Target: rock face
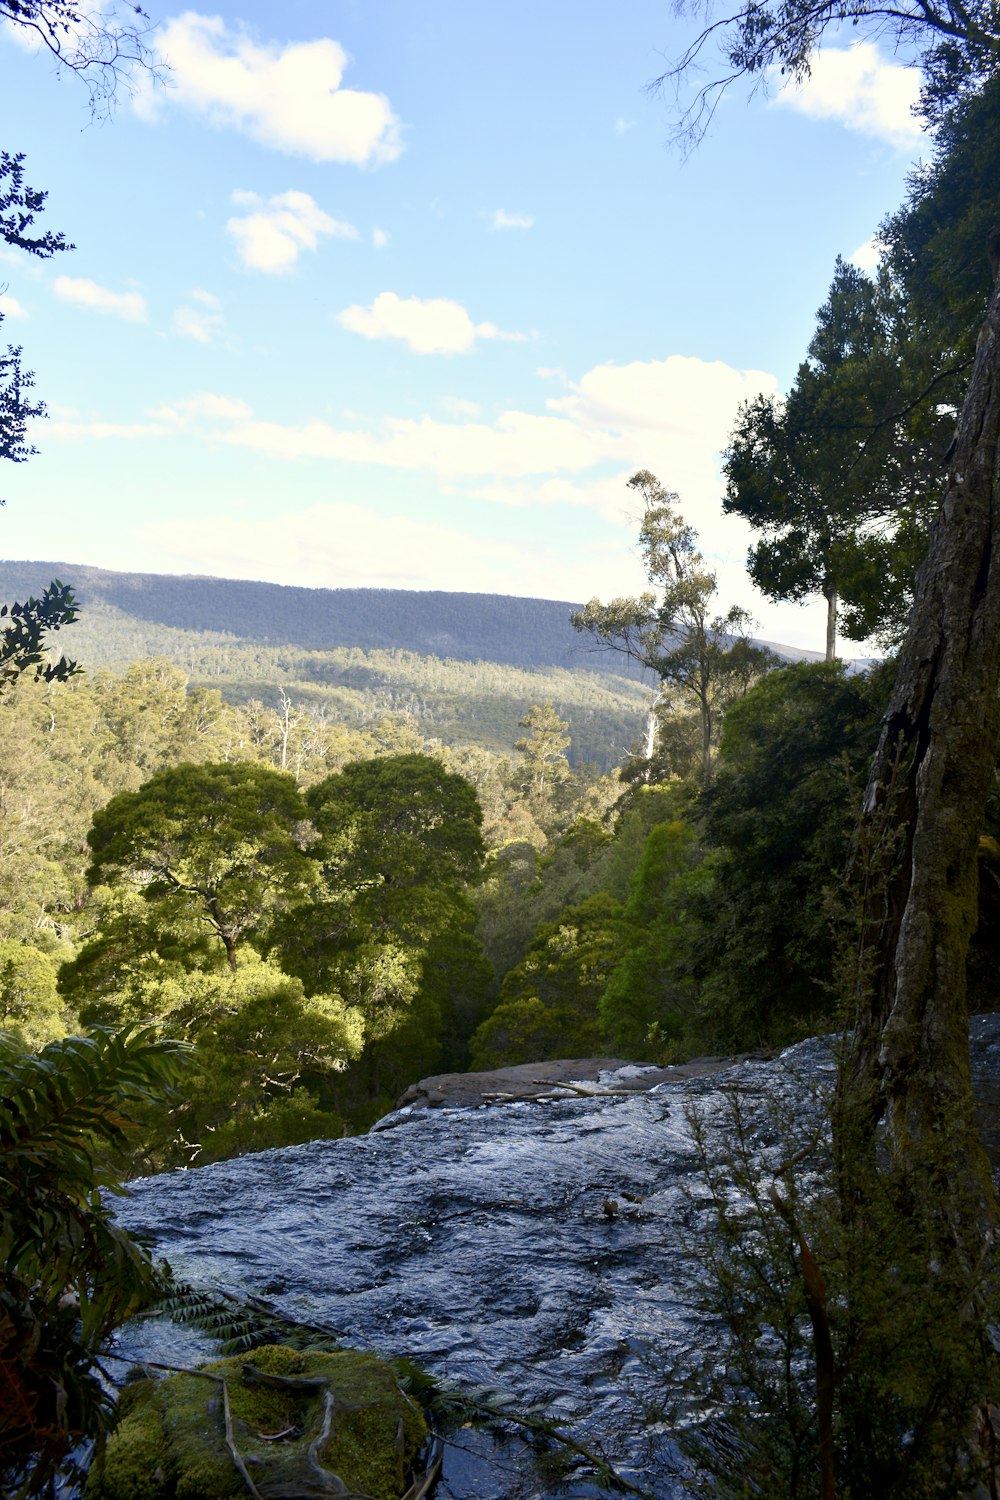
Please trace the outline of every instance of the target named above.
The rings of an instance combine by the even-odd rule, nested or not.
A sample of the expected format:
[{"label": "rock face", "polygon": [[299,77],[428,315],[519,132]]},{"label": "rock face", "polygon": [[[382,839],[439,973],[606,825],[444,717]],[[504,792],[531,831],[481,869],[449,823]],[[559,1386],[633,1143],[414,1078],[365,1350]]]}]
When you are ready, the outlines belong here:
[{"label": "rock face", "polygon": [[619,1059],[597,1058],[555,1060],[511,1066],[489,1071],[434,1075],[411,1085],[397,1101],[397,1111],[426,1108],[460,1108],[526,1102],[576,1094],[595,1097],[646,1092],[656,1086],[720,1072],[741,1061],[761,1060],[765,1054],[742,1054],[737,1057],[704,1057],[671,1067],[637,1065]]},{"label": "rock face", "polygon": [[[134,1182],[118,1213],[125,1226],[151,1237],[182,1279],[266,1297],[289,1315],[338,1330],[348,1342],[413,1359],[446,1380],[507,1391],[521,1408],[541,1402],[586,1444],[599,1445],[625,1476],[662,1500],[689,1495],[685,1465],[668,1424],[654,1413],[664,1402],[666,1371],[716,1339],[717,1331],[698,1306],[698,1245],[708,1214],[687,1110],[721,1121],[730,1091],[739,1088],[763,1161],[783,1159],[773,1109],[784,1109],[809,1129],[835,1076],[831,1043],[813,1039],[770,1061],[746,1060],[707,1076],[662,1081],[640,1093],[616,1093],[609,1075],[591,1081],[599,1093],[480,1108],[407,1109],[389,1116],[368,1136],[308,1144]],[[523,1461],[465,1431],[447,1452],[438,1500],[521,1500],[554,1494]],[[973,1019],[973,1068],[995,1139],[1000,1093],[1000,1018]],[[149,1323],[137,1332],[128,1351],[175,1362],[210,1355],[186,1330]],[[605,1492],[582,1478],[557,1493],[592,1497]]]}]

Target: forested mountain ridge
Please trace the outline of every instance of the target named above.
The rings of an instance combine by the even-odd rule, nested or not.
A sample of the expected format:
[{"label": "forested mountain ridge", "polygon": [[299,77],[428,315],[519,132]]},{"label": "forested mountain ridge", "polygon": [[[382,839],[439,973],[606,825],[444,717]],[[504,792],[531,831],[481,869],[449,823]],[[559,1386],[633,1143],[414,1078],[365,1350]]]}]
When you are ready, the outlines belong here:
[{"label": "forested mountain ridge", "polygon": [[[641,674],[625,657],[613,652],[599,652],[571,626],[570,617],[580,603],[494,594],[366,588],[315,588],[203,576],[120,572],[66,562],[0,561],[0,598],[7,601],[40,591],[54,576],[71,585],[85,613],[73,634],[76,641],[86,636],[93,665],[116,665],[143,655],[173,655],[178,642],[171,632],[178,631],[266,645],[300,646],[316,651],[356,646],[366,650],[396,650],[463,661],[488,661],[523,666],[553,665],[567,668],[605,671],[634,679]],[[762,641],[788,660],[820,660],[822,653]]]},{"label": "forested mountain ridge", "polygon": [[[363,588],[314,588],[208,577],[118,572],[64,562],[0,562],[0,594],[6,601],[39,591],[53,576],[71,585],[84,611],[105,605],[104,618],[123,617],[155,642],[157,627],[218,634],[233,639],[327,650],[345,646],[384,650],[398,649],[461,660],[488,660],[525,666],[548,665],[575,667],[593,665],[593,651],[570,626],[570,614],[579,604],[502,595]],[[623,660],[614,659],[608,669],[632,676]]]},{"label": "forested mountain ridge", "polygon": [[[643,733],[653,677],[619,652],[600,648],[572,628],[573,603],[511,596],[383,589],[319,589],[207,577],[124,573],[62,562],[0,562],[0,599],[8,601],[40,593],[54,577],[73,587],[81,609],[72,631],[55,642],[86,669],[121,672],[144,658],[165,658],[184,670],[192,687],[212,686],[234,705],[258,700],[275,707],[283,691],[297,707],[347,724],[364,725],[387,714],[406,715],[425,738],[508,753],[519,735],[521,718],[531,705],[550,701],[569,727],[571,763],[594,763],[606,772],[618,763]],[[778,645],[772,649],[788,660],[816,659],[817,655]]]}]

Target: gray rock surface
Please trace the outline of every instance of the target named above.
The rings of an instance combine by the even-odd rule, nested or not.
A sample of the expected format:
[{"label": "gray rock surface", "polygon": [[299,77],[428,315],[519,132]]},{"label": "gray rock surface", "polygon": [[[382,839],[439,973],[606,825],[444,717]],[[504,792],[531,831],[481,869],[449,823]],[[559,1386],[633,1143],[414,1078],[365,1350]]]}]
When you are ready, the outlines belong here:
[{"label": "gray rock surface", "polygon": [[626,1094],[647,1092],[658,1085],[713,1074],[744,1060],[765,1058],[764,1052],[724,1057],[703,1057],[665,1068],[610,1058],[565,1059],[515,1065],[494,1070],[434,1075],[411,1085],[398,1100],[396,1109],[461,1108],[503,1104],[565,1094]]},{"label": "gray rock surface", "polygon": [[[448,1381],[508,1391],[521,1408],[541,1402],[584,1442],[599,1444],[622,1472],[658,1500],[690,1496],[684,1462],[662,1408],[673,1372],[717,1344],[719,1330],[701,1309],[698,1290],[701,1248],[710,1220],[688,1113],[692,1108],[724,1132],[733,1089],[739,1091],[763,1169],[773,1169],[788,1154],[780,1114],[809,1134],[835,1076],[832,1042],[820,1039],[801,1044],[771,1061],[746,1059],[718,1070],[642,1084],[642,1092],[618,1092],[614,1059],[596,1060],[588,1078],[574,1059],[547,1078],[538,1069],[503,1071],[502,1083],[543,1085],[540,1098],[482,1109],[482,1081],[463,1107],[458,1087],[430,1079],[446,1108],[404,1106],[364,1137],[322,1141],[133,1182],[117,1213],[127,1228],[149,1235],[182,1279],[262,1296],[291,1316],[320,1324],[378,1352],[407,1355]],[[518,1445],[468,1430],[454,1436],[436,1500],[534,1500],[604,1494],[580,1474],[561,1490],[538,1476]],[[979,1016],[972,1023],[973,1069],[988,1138],[1000,1142],[1000,1017]],[[127,1335],[127,1353],[177,1363],[210,1351],[185,1329],[147,1323]],[[559,1082],[594,1086],[552,1097]]]}]

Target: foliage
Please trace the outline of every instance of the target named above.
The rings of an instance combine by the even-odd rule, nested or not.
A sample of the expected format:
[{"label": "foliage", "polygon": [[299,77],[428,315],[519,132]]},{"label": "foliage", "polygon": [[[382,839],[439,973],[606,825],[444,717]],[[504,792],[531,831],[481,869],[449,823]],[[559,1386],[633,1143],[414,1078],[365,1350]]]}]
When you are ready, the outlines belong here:
[{"label": "foliage", "polygon": [[156,1039],[151,1028],[130,1027],[116,1035],[106,1030],[51,1043],[34,1056],[10,1039],[0,1038],[0,1377],[0,1478],[8,1495],[40,1493],[53,1470],[81,1437],[104,1438],[112,1415],[111,1399],[97,1369],[99,1350],[112,1329],[136,1311],[160,1287],[160,1276],[145,1250],[114,1224],[97,1188],[115,1188],[114,1158],[126,1147],[138,1113],[181,1076],[183,1048],[176,1042]]},{"label": "foliage", "polygon": [[299,895],[310,883],[314,868],[299,844],[305,808],[290,776],[250,764],[180,765],[153,775],[138,791],[120,793],[96,814],[88,838],[93,859],[87,873],[89,883],[131,883],[168,923],[179,915],[195,915],[223,944],[229,966],[236,970],[238,945],[263,926],[271,907]]},{"label": "foliage", "polygon": [[595,598],[571,617],[574,626],[657,674],[662,683],[674,685],[697,708],[701,730],[701,780],[710,781],[712,756],[724,705],[747,690],[752,681],[776,662],[770,652],[750,646],[746,638],[747,612],[734,605],[724,616],[708,617],[716,586],[715,575],[706,568],[693,531],[676,510],[677,496],[665,490],[648,470],[633,474],[628,486],[640,492],[644,505],[640,544],[648,580],[659,588],[659,597],[649,592],[632,599],[616,599],[605,605]]},{"label": "foliage", "polygon": [[848,676],[840,664],[794,665],[769,675],[728,715],[723,731],[718,774],[702,805],[705,841],[715,852],[713,881],[699,902],[704,938],[700,964],[705,1018],[715,1037],[728,1045],[752,1046],[799,1037],[834,1018],[837,1003],[831,982],[836,941],[835,920],[842,907],[840,884],[847,858],[860,778],[868,762],[877,733],[884,673],[870,680]]},{"label": "foliage", "polygon": [[144,9],[132,0],[115,1],[96,11],[70,0],[0,0],[0,20],[12,27],[25,30],[54,57],[59,68],[79,77],[89,92],[92,115],[106,117],[113,109],[119,85],[131,90],[133,74],[138,71],[158,80],[162,74],[145,39],[152,28]]},{"label": "foliage", "polygon": [[711,864],[706,865],[693,825],[678,819],[656,824],[647,836],[623,916],[621,953],[598,1003],[602,1026],[617,1055],[660,1061],[694,1032],[700,990],[695,980],[695,959],[699,925],[695,914],[698,896],[712,876]]},{"label": "foliage", "polygon": [[[361,1014],[335,994],[306,994],[302,982],[247,951],[235,972],[220,958],[185,945],[183,931],[175,935],[176,951],[143,952],[143,926],[133,933],[126,903],[121,928],[109,928],[60,973],[60,991],[79,998],[82,1022],[118,1025],[149,1017],[192,1047],[184,1094],[167,1115],[159,1111],[143,1115],[144,1133],[135,1158],[143,1170],[205,1160],[305,1139],[303,1122],[310,1118],[316,1135],[342,1135],[345,1120],[321,1098],[330,1079],[360,1054],[365,1034]],[[117,933],[125,931],[132,940],[132,962],[122,958]],[[86,1000],[92,985],[100,998]]]},{"label": "foliage", "polygon": [[772,1098],[761,1104],[733,1091],[720,1118],[690,1117],[706,1193],[691,1206],[697,1227],[689,1248],[707,1310],[721,1319],[722,1341],[703,1350],[696,1368],[673,1372],[684,1392],[710,1401],[719,1415],[687,1429],[685,1444],[703,1478],[703,1492],[727,1500],[810,1500],[820,1494],[895,1500],[967,1496],[988,1476],[994,1439],[984,1402],[995,1354],[984,1325],[967,1314],[971,1299],[984,1291],[982,1262],[954,1277],[935,1257],[911,1186],[889,1173],[874,1188],[863,1213],[853,1215],[837,1196],[827,1120],[810,1140],[807,1125]]},{"label": "foliage", "polygon": [[0,618],[9,617],[9,623],[0,628],[0,691],[14,683],[23,674],[31,674],[35,681],[54,682],[66,681],[80,670],[77,663],[63,656],[54,661],[47,655],[45,644],[46,635],[74,622],[77,618],[76,602],[70,588],[56,579],[47,586],[39,598],[29,597],[27,601],[0,606]]},{"label": "foliage", "polygon": [[[890,38],[896,51],[920,57],[928,81],[923,103],[931,111],[936,92],[975,91],[995,74],[1000,53],[1000,38],[995,7],[987,0],[960,7],[914,0],[889,3],[883,0],[747,0],[735,10],[707,24],[654,84],[654,89],[669,84],[680,90],[687,75],[709,71],[709,81],[698,87],[692,103],[681,112],[675,129],[678,138],[692,144],[700,139],[709,125],[722,94],[739,78],[764,86],[775,76],[802,81],[809,76],[811,61],[825,34],[846,20],[856,27],[865,22],[868,33]],[[675,0],[677,12],[702,17],[704,12],[693,0]],[[717,46],[719,61],[706,63],[707,57]]]},{"label": "foliage", "polygon": [[943,365],[971,365],[976,339],[989,298],[993,269],[985,251],[996,222],[996,184],[1000,161],[1000,78],[992,78],[980,92],[945,91],[925,163],[909,177],[904,205],[884,220],[879,232],[893,276],[905,291],[910,316],[921,330],[923,340],[937,349]]},{"label": "foliage", "polygon": [[886,636],[900,633],[912,594],[912,577],[925,549],[925,531],[944,477],[944,455],[954,426],[946,402],[956,394],[955,380],[932,376],[933,356],[920,346],[900,290],[883,267],[875,281],[839,258],[829,296],[817,316],[817,327],[787,399],[759,396],[741,406],[723,465],[728,484],[723,509],[740,514],[765,535],[748,554],[749,576],[771,599],[798,599],[818,591],[828,600],[827,659],[834,659],[839,600],[844,605],[843,630],[858,641],[877,631]]},{"label": "foliage", "polygon": [[65,1035],[62,1011],[58,993],[56,968],[46,954],[24,943],[0,939],[0,1031],[25,1048],[36,1049]]},{"label": "foliage", "polygon": [[597,894],[562,912],[556,921],[541,925],[521,962],[508,972],[501,987],[497,1006],[472,1036],[472,1069],[480,1070],[551,1058],[585,1056],[602,1049],[603,1037],[598,1005],[618,955],[621,914],[619,904],[607,894]]}]

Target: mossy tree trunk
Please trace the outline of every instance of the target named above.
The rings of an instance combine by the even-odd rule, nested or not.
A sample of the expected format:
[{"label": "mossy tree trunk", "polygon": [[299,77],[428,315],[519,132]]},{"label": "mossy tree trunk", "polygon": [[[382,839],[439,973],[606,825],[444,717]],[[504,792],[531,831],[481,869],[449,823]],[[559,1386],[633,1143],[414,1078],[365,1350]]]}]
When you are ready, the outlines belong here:
[{"label": "mossy tree trunk", "polygon": [[862,917],[856,1030],[840,1081],[841,1125],[857,1130],[853,1144],[873,1150],[873,1125],[884,1116],[893,1164],[916,1194],[935,1199],[923,1205],[966,1267],[980,1262],[984,1233],[997,1226],[997,1207],[988,1165],[974,1124],[969,1071],[965,971],[968,946],[977,921],[977,846],[1000,743],[1000,299],[1000,282],[992,294],[961,419],[941,514],[935,523],[860,819],[854,875],[861,888]]}]

